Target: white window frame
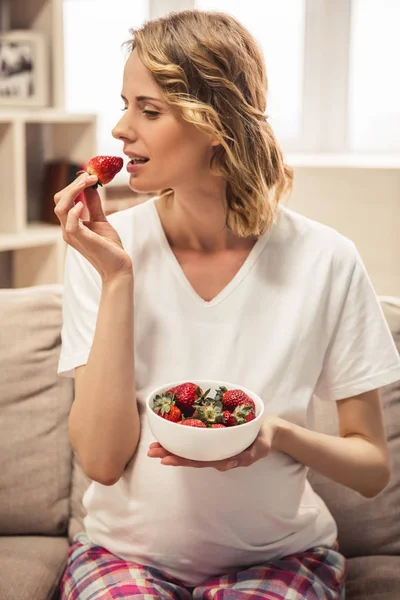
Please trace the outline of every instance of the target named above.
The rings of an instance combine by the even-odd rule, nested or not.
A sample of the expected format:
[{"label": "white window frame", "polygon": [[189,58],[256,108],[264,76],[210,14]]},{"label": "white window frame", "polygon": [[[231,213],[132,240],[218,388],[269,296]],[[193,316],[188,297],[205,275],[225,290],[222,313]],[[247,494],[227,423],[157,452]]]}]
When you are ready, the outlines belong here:
[{"label": "white window frame", "polygon": [[[348,88],[350,56],[351,8],[352,0],[306,0],[303,89],[301,133],[297,139],[285,145],[285,150],[289,152],[346,152],[348,148]],[[195,0],[149,0],[150,19],[156,18],[169,12],[195,8]]]},{"label": "white window frame", "polygon": [[305,48],[303,92],[302,130],[299,147],[293,150],[316,152],[344,152],[348,150],[348,102],[350,55],[351,13],[351,0],[306,0],[305,34]]}]

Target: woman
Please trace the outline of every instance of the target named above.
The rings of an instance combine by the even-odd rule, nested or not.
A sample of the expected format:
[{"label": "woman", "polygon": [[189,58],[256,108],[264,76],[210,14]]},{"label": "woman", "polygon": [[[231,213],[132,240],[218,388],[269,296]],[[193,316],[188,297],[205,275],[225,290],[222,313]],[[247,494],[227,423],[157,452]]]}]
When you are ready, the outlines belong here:
[{"label": "woman", "polygon": [[[62,598],[71,600],[95,598],[244,599],[343,599],[346,563],[338,548],[336,524],[323,501],[312,490],[306,478],[308,466],[370,498],[384,488],[390,475],[378,388],[400,378],[400,361],[374,291],[354,243],[336,231],[285,208],[281,203],[293,180],[265,114],[267,82],[262,54],[248,31],[230,15],[192,10],[171,14],[135,30],[124,72],[122,96],[125,112],[113,131],[129,159],[130,187],[137,192],[161,191],[151,200],[105,218],[97,192],[91,188],[96,179],[83,175],[55,196],[56,209],[68,247],[65,270],[64,316],[59,374],[75,378],[75,398],[69,420],[70,441],[92,483],[84,495],[85,529],[74,539],[62,585]],[[235,458],[214,463],[192,462],[172,455],[153,440],[145,417],[144,398],[157,386],[172,381],[197,379],[227,380],[252,389],[263,398],[267,416],[255,443]],[[313,393],[338,404],[340,438],[314,432],[306,427],[306,411]],[[82,222],[82,204],[73,201],[83,189],[90,217]]]}]

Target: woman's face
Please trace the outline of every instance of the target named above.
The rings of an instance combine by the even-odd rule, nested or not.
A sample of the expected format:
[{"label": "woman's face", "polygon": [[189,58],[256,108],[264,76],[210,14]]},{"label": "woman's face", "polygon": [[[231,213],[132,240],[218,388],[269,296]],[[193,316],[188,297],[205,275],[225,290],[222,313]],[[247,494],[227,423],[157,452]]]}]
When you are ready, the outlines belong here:
[{"label": "woman's face", "polygon": [[130,186],[135,192],[151,192],[169,187],[175,189],[187,189],[205,182],[205,178],[211,177],[209,166],[213,152],[213,146],[218,145],[193,125],[185,121],[170,109],[163,98],[161,91],[150,72],[142,63],[135,48],[128,59],[124,70],[122,95],[125,106],[124,114],[113,130],[112,135],[123,142],[124,146],[123,150],[127,155],[136,154],[149,158],[148,162],[130,174]]}]

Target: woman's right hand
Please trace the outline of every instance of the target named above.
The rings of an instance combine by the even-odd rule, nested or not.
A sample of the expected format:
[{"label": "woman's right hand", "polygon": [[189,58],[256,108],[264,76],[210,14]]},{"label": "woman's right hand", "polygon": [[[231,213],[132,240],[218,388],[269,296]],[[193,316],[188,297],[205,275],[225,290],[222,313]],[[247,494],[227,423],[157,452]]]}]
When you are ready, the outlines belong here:
[{"label": "woman's right hand", "polygon": [[[86,258],[100,274],[104,283],[122,275],[132,274],[133,270],[132,261],[124,249],[120,238],[117,232],[108,221],[103,211],[99,194],[91,187],[97,182],[97,177],[85,173],[54,196],[55,207],[54,211],[60,221],[63,233],[63,239]],[[86,207],[83,202],[74,203],[76,199],[83,191]],[[87,212],[90,220],[80,220],[84,208]]]}]

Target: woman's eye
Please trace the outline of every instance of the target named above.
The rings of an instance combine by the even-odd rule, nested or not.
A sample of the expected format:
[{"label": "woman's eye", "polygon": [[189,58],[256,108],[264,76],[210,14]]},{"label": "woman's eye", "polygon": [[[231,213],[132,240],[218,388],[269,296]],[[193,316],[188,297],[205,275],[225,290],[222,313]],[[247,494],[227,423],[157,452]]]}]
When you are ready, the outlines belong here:
[{"label": "woman's eye", "polygon": [[[147,115],[149,119],[154,119],[161,113],[154,111],[144,110],[143,113]],[[127,110],[128,108],[129,107],[124,107],[120,109],[123,112]]]},{"label": "woman's eye", "polygon": [[144,110],[143,113],[144,114],[149,115],[147,116],[151,119],[152,117],[153,119],[157,117],[160,113],[155,111]]}]

